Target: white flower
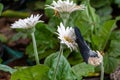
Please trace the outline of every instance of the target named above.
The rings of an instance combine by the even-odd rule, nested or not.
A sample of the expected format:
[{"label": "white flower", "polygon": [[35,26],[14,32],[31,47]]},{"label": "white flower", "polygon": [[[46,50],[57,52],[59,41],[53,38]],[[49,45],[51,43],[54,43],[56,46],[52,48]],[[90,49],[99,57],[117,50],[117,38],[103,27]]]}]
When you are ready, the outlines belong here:
[{"label": "white flower", "polygon": [[74,50],[78,51],[77,50],[77,43],[75,42],[76,38],[74,30],[72,27],[69,27],[65,28],[65,27],[61,22],[59,27],[58,25],[57,33],[58,31],[57,35],[58,33],[58,38],[62,41],[59,41],[63,44],[66,44],[68,48],[70,48],[71,51]]},{"label": "white flower", "polygon": [[35,25],[39,22],[44,22],[40,20],[39,20],[42,15],[37,15],[39,14],[35,15],[31,15],[30,17],[23,19],[19,19],[18,21],[14,21],[16,22],[12,24],[11,27],[12,28],[21,28],[26,29],[30,28],[35,27]]},{"label": "white flower", "polygon": [[101,64],[103,60],[103,56],[101,55],[99,51],[95,52],[97,53],[98,57],[89,57],[88,62],[88,63],[92,65],[97,66]]},{"label": "white flower", "polygon": [[83,5],[78,6],[74,3],[72,2],[74,1],[67,0],[63,1],[61,0],[56,1],[58,2],[52,1],[54,2],[50,5],[46,5],[47,7],[48,8],[56,10],[54,11],[62,12],[66,12],[71,13],[77,10],[84,10],[85,8],[85,6]]}]

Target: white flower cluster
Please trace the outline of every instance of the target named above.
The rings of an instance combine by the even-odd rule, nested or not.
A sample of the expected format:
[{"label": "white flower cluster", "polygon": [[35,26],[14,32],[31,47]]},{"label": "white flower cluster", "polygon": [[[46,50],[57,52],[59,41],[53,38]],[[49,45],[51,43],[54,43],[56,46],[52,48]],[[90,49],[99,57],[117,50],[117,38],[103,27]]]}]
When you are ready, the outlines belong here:
[{"label": "white flower cluster", "polygon": [[77,43],[75,42],[76,38],[74,30],[72,27],[66,27],[65,29],[65,27],[61,22],[59,27],[58,25],[57,33],[58,31],[57,35],[58,33],[58,38],[60,39],[62,44],[66,44],[68,47],[68,49],[69,47],[71,51],[74,50],[78,51],[77,50]]},{"label": "white flower cluster", "polygon": [[47,8],[54,9],[56,11],[61,12],[59,13],[66,12],[71,13],[77,10],[84,10],[85,8],[85,6],[83,5],[77,6],[73,1],[67,0],[63,1],[61,0],[56,1],[58,2],[54,1],[53,2],[51,5],[47,5],[46,4]]},{"label": "white flower cluster", "polygon": [[[64,25],[61,21],[60,25],[59,25],[56,33],[57,33],[59,40],[60,38],[60,43],[67,45],[68,49],[69,47],[71,51],[73,50],[77,51],[77,48],[78,46],[76,42],[76,37],[75,32],[73,28],[74,27],[64,26],[66,25],[65,23],[67,22],[64,22]],[[79,5],[79,6],[74,3],[72,2],[74,1],[66,0],[63,1],[61,0],[56,1],[58,2],[54,1],[53,2],[51,5],[47,5],[46,4],[47,8],[53,9],[58,12],[64,14],[64,12],[68,14],[69,14],[75,11],[80,10],[84,10],[85,8],[85,6],[83,5]],[[39,22],[44,22],[40,20],[39,20],[42,15],[32,15],[29,17],[24,19],[20,19],[11,25],[11,28],[18,28],[27,29],[35,27],[35,25]],[[89,57],[88,62],[89,64],[96,65],[94,66],[100,65],[100,64],[103,60],[103,58],[101,54],[99,54],[101,53],[97,51],[97,53],[98,57]],[[65,19],[64,17],[63,21]],[[67,18],[66,20],[68,20]]]},{"label": "white flower cluster", "polygon": [[35,25],[39,22],[44,22],[40,20],[39,20],[42,15],[38,15],[38,13],[35,17],[35,15],[31,15],[30,17],[24,19],[20,19],[11,25],[11,28],[19,28],[26,29],[30,28],[35,27]]}]

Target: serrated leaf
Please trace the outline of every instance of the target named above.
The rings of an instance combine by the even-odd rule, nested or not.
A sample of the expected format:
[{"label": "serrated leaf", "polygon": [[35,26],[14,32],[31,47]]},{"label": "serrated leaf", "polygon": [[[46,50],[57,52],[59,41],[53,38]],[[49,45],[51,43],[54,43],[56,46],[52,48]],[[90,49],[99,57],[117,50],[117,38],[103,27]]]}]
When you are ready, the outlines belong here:
[{"label": "serrated leaf", "polygon": [[120,30],[116,30],[112,32],[110,39],[113,40],[120,40]]},{"label": "serrated leaf", "polygon": [[70,56],[69,54],[68,60],[71,65],[75,65],[80,63],[83,62],[83,59],[80,53],[72,52],[71,54],[70,52]]},{"label": "serrated leaf", "polygon": [[82,2],[86,4],[86,6],[85,10],[84,10],[80,13],[77,15],[77,19],[75,20],[75,24],[80,28],[81,32],[85,39],[86,40],[89,42],[91,42],[91,39],[90,39],[93,34],[93,32],[94,34],[99,26],[100,28],[100,20],[99,16],[95,13],[95,9],[92,7],[91,6],[89,2],[89,0]]},{"label": "serrated leaf", "polygon": [[96,13],[99,14],[100,18],[101,16],[101,21],[103,22],[112,18],[111,14],[112,12],[112,7],[109,5],[107,5],[103,7],[98,9]]},{"label": "serrated leaf", "polygon": [[118,58],[120,57],[120,48],[119,50],[120,44],[120,30],[115,30],[117,31],[113,31],[110,38],[109,45],[108,53],[111,57]]},{"label": "serrated leaf", "polygon": [[48,25],[50,27],[47,27],[53,34],[56,30],[58,25],[59,25],[60,21],[58,17],[54,16],[50,18]]},{"label": "serrated leaf", "polygon": [[91,65],[85,63],[81,63],[79,64],[78,64],[72,67],[73,72],[76,74],[77,78],[77,80],[81,80],[83,76],[84,76],[84,77],[89,75],[89,73],[91,73],[95,72],[95,67],[94,67]]},{"label": "serrated leaf", "polygon": [[93,43],[95,44],[98,49],[99,50],[103,51],[104,50],[108,40],[109,40],[111,34],[113,29],[117,26],[115,26],[116,21],[114,20],[110,20],[106,21],[97,33],[97,35],[94,35],[92,38]]},{"label": "serrated leaf", "polygon": [[24,68],[20,68],[15,72],[12,74],[11,79],[12,80],[49,80],[48,77],[47,73],[49,69],[47,66],[43,65],[35,65],[37,66],[33,66]]},{"label": "serrated leaf", "polygon": [[109,56],[107,52],[104,56],[104,67],[105,73],[109,73],[108,74],[112,72],[116,69],[119,64],[119,59]]},{"label": "serrated leaf", "polygon": [[[59,80],[75,80],[75,75],[73,73],[69,63],[63,55],[61,55],[58,67],[56,75],[56,79]],[[54,53],[47,57],[45,61],[45,65],[49,66],[50,67],[49,74],[48,73],[50,80],[53,80],[54,76],[54,71],[56,68],[58,57],[59,52],[55,53]]]},{"label": "serrated leaf", "polygon": [[115,40],[112,40],[110,44],[109,53],[109,55],[117,58],[118,57],[120,57],[120,48],[119,50],[120,46],[120,39],[119,41]]},{"label": "serrated leaf", "polygon": [[6,65],[0,64],[0,70],[11,73],[11,75],[14,71],[15,73],[15,69],[13,69],[10,67]]},{"label": "serrated leaf", "polygon": [[[90,30],[90,21],[89,23],[87,16],[86,18],[85,12],[80,13],[76,14],[77,16],[76,20],[75,21],[76,27],[77,25],[80,29],[82,34],[85,35],[87,34],[88,30]],[[74,14],[74,13],[73,12],[73,14]]]},{"label": "serrated leaf", "polygon": [[[54,33],[53,31],[53,33],[49,30],[48,29],[48,25],[47,25],[43,23],[39,23],[36,25],[36,29],[35,36],[38,50],[39,58],[42,59],[49,55],[58,49],[58,43],[57,45],[58,41],[58,39],[57,41]],[[29,58],[34,60],[34,54],[32,53],[34,53],[33,49],[33,45],[32,42],[27,46],[26,51],[27,55],[28,53]]]}]

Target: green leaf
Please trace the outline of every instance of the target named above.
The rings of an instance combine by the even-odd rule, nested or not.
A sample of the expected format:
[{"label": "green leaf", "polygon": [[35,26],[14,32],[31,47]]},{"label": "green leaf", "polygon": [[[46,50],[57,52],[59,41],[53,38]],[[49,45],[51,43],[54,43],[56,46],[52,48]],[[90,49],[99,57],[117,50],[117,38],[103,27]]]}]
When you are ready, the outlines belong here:
[{"label": "green leaf", "polygon": [[90,0],[92,6],[96,8],[98,8],[108,5],[110,2],[110,0],[98,0],[100,1],[94,0]]},{"label": "green leaf", "polygon": [[120,42],[119,44],[120,40],[120,30],[116,30],[118,31],[113,31],[110,37],[109,43],[107,49],[108,47],[108,49],[104,56],[104,63],[105,71],[106,73],[110,73],[114,71],[119,64],[120,58],[120,51],[119,46],[120,48]]},{"label": "green leaf", "polygon": [[7,37],[2,34],[0,34],[0,41],[3,42],[7,42]]},{"label": "green leaf", "polygon": [[120,39],[120,30],[115,30],[114,32],[113,30],[111,37],[110,38],[111,40],[115,40],[119,41]]},{"label": "green leaf", "polygon": [[3,8],[3,4],[0,3],[0,15],[1,15]]},{"label": "green leaf", "polygon": [[57,26],[60,24],[60,20],[56,17],[54,16],[50,18],[47,29],[51,31],[53,33],[57,30]]},{"label": "green leaf", "polygon": [[[63,55],[61,55],[59,64],[56,77],[57,80],[75,80],[75,75],[73,73],[69,63]],[[45,61],[45,64],[50,67],[49,74],[48,73],[50,80],[53,80],[54,72],[54,71],[56,68],[58,57],[59,52],[55,53],[54,53],[47,57]]]},{"label": "green leaf", "polygon": [[79,64],[78,64],[72,67],[73,72],[76,74],[77,78],[77,80],[81,80],[83,76],[84,76],[84,77],[89,75],[89,73],[91,73],[95,72],[95,67],[94,67],[91,65],[85,63],[81,63]]},{"label": "green leaf", "polygon": [[118,3],[118,7],[120,7],[120,0],[114,0],[117,5]]},{"label": "green leaf", "polygon": [[16,41],[20,39],[20,38],[24,38],[23,39],[27,38],[27,34],[22,32],[20,32],[16,33],[12,38],[11,41]]},{"label": "green leaf", "polygon": [[116,69],[119,64],[119,62],[120,60],[115,58],[108,55],[108,54],[107,52],[104,56],[104,63],[105,73],[109,73],[108,74],[112,72]]},{"label": "green leaf", "polygon": [[1,59],[3,58],[0,58],[0,62],[1,64],[3,60]]},{"label": "green leaf", "polygon": [[89,42],[91,42],[91,35],[92,37],[93,33],[98,32],[96,31],[99,26],[100,28],[100,20],[99,16],[95,13],[95,9],[92,7],[91,6],[89,2],[89,0],[84,0],[84,2],[82,3],[86,4],[86,6],[85,10],[84,10],[80,13],[77,14],[77,18],[74,20],[76,25],[80,28],[81,32],[85,39],[86,40]]},{"label": "green leaf", "polygon": [[14,70],[16,69],[13,69],[10,67],[9,66],[0,64],[0,70],[7,72],[10,72],[11,74],[16,71]]},{"label": "green leaf", "polygon": [[98,30],[97,34],[92,37],[93,44],[95,44],[98,49],[99,50],[103,51],[104,50],[109,39],[112,32],[112,31],[116,26],[115,27],[116,20],[109,20],[105,22],[101,28],[100,26],[99,32]]},{"label": "green leaf", "polygon": [[[55,34],[53,33],[55,32],[51,32],[48,28],[48,25],[47,25],[43,23],[39,23],[36,25],[36,29],[35,36],[37,45],[39,57],[41,59],[43,59],[47,56],[56,51],[58,50],[56,49],[60,48],[57,46],[59,46],[58,41],[56,38]],[[29,58],[34,60],[34,54],[32,53],[34,53],[33,49],[33,45],[32,42],[27,46],[26,51],[27,55],[28,53]]]},{"label": "green leaf", "polygon": [[120,57],[120,48],[119,50],[120,46],[120,39],[119,41],[115,40],[112,40],[110,44],[109,53],[110,55],[117,58],[118,57]]},{"label": "green leaf", "polygon": [[98,9],[96,13],[99,14],[100,18],[101,16],[101,21],[103,22],[112,18],[111,14],[112,12],[112,8],[109,4],[108,7],[106,4],[105,6],[99,9]]},{"label": "green leaf", "polygon": [[25,18],[31,15],[30,14],[29,12],[20,12],[11,10],[7,10],[3,12],[2,15],[3,16],[8,17],[12,17]]},{"label": "green leaf", "polygon": [[68,60],[71,65],[75,65],[80,63],[83,62],[83,59],[80,53],[76,52],[78,53],[75,52],[74,52],[70,53],[70,54],[68,58]]},{"label": "green leaf", "polygon": [[15,72],[12,74],[11,79],[12,80],[49,80],[48,77],[47,73],[48,73],[49,68],[47,66],[43,65],[35,65],[37,66],[33,66],[24,68],[20,68]]},{"label": "green leaf", "polygon": [[109,48],[108,52],[110,56],[117,58],[120,57],[120,48],[119,50],[120,46],[120,30],[116,30],[118,31],[113,31],[111,36],[110,39],[109,44]]}]

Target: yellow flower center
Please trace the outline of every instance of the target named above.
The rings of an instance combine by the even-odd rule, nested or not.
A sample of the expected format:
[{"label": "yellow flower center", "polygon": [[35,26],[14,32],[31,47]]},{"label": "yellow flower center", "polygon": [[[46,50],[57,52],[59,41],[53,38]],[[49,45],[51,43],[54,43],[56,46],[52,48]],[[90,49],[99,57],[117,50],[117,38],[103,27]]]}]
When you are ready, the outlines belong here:
[{"label": "yellow flower center", "polygon": [[57,10],[54,10],[54,15],[59,17],[59,14]]},{"label": "yellow flower center", "polygon": [[73,40],[67,36],[64,36],[64,39],[70,43],[73,43]]}]

